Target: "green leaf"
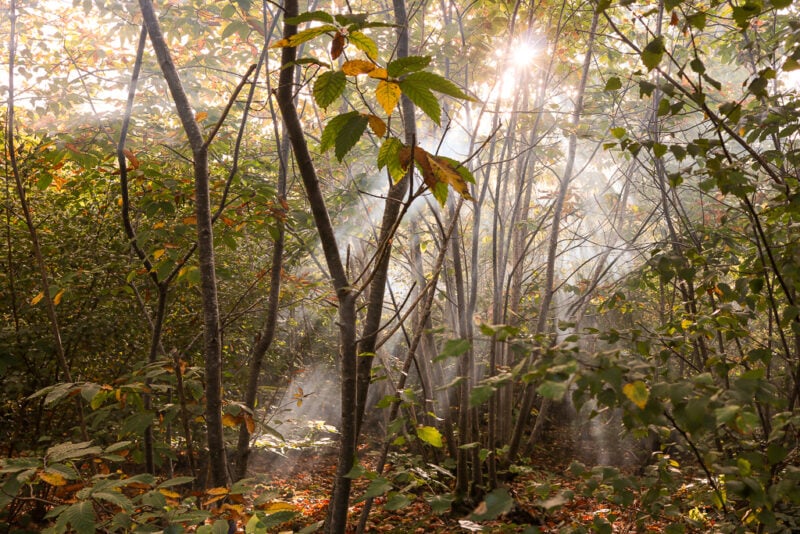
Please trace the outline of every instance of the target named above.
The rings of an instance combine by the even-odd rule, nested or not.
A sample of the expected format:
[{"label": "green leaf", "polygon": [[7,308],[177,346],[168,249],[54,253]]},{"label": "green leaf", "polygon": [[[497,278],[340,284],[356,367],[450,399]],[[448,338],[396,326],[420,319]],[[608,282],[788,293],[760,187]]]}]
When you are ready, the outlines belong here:
[{"label": "green leaf", "polygon": [[419,108],[438,125],[440,125],[441,109],[437,99],[430,90],[425,85],[416,83],[412,80],[407,78],[399,82],[402,92]]},{"label": "green leaf", "polygon": [[467,339],[451,339],[446,341],[440,353],[434,360],[435,361],[450,357],[458,356],[467,352],[471,346],[471,342]]},{"label": "green leaf", "polygon": [[641,409],[645,407],[649,398],[649,391],[645,383],[641,381],[637,381],[623,385],[623,392],[625,396]]},{"label": "green leaf", "polygon": [[363,499],[367,499],[377,497],[382,495],[386,493],[391,490],[393,486],[386,478],[382,477],[378,477],[371,481],[364,495],[363,494]]},{"label": "green leaf", "polygon": [[89,501],[83,501],[71,505],[62,513],[69,524],[77,534],[94,534],[96,530],[95,520],[96,516],[92,503]]},{"label": "green leaf", "polygon": [[352,111],[337,116],[329,120],[322,132],[320,143],[320,150],[323,154],[325,152],[335,145],[336,139],[340,132],[351,119],[358,115],[358,111]]},{"label": "green leaf", "polygon": [[690,63],[690,68],[695,72],[699,74],[705,73],[705,66],[702,60],[696,57]]},{"label": "green leaf", "polygon": [[365,131],[368,124],[368,117],[357,113],[351,117],[345,124],[343,128],[338,133],[335,142],[335,157],[341,162],[346,154],[354,147]]},{"label": "green leaf", "polygon": [[45,456],[49,463],[61,462],[65,460],[72,459],[81,458],[102,453],[102,449],[97,446],[91,446],[91,441],[76,443],[67,442],[56,445],[48,449]]},{"label": "green leaf", "polygon": [[663,36],[659,36],[650,42],[643,50],[641,54],[642,61],[649,71],[657,67],[662,60],[665,50],[665,41]]},{"label": "green leaf", "polygon": [[568,384],[566,382],[544,381],[541,385],[537,387],[537,392],[544,397],[556,400],[560,400],[566,393]]},{"label": "green leaf", "polygon": [[139,435],[143,435],[145,429],[152,424],[155,417],[155,414],[151,411],[145,411],[143,412],[134,414],[126,419],[123,423],[120,430],[120,436],[124,436],[130,434]]},{"label": "green leaf", "polygon": [[335,22],[334,17],[325,11],[318,10],[316,11],[302,13],[297,16],[285,19],[285,23],[293,25],[298,25],[305,22],[317,21],[333,25]]},{"label": "green leaf", "polygon": [[473,512],[470,517],[474,521],[488,521],[496,519],[499,516],[510,511],[514,503],[513,499],[505,488],[498,488],[489,493],[486,497]]},{"label": "green leaf", "polygon": [[706,24],[706,12],[697,12],[693,14],[686,17],[687,22],[692,26],[701,31],[705,28]]},{"label": "green leaf", "polygon": [[455,499],[451,495],[447,494],[448,495],[435,495],[430,497],[426,497],[426,500],[431,508],[431,511],[436,514],[442,514],[448,512],[451,508],[452,503]]},{"label": "green leaf", "polygon": [[665,145],[661,143],[654,143],[652,148],[653,150],[654,156],[657,158],[662,158],[666,153],[668,149],[669,148]]},{"label": "green leaf", "polygon": [[350,43],[363,52],[373,61],[377,61],[378,57],[378,48],[374,41],[363,33],[359,31],[353,31],[348,34],[348,39]]},{"label": "green leaf", "polygon": [[416,431],[419,438],[423,441],[435,447],[440,448],[443,446],[442,436],[439,431],[435,427],[427,426],[419,426]]},{"label": "green leaf", "polygon": [[170,478],[157,486],[159,489],[166,488],[187,484],[194,481],[194,477],[188,476],[180,476],[178,477]]},{"label": "green leaf", "polygon": [[419,71],[425,68],[431,63],[431,56],[409,56],[404,58],[399,58],[392,61],[387,65],[387,72],[389,76],[396,78],[409,73]]},{"label": "green leaf", "polygon": [[391,511],[395,511],[403,508],[411,504],[412,501],[405,495],[400,493],[391,493],[385,504],[384,509]]},{"label": "green leaf", "polygon": [[395,183],[402,179],[406,172],[402,167],[399,158],[399,151],[403,148],[403,144],[399,139],[392,137],[387,137],[384,141],[379,150],[377,160],[378,168],[382,169],[386,167],[392,179]]},{"label": "green leaf", "polygon": [[319,106],[325,109],[337,99],[342,93],[346,85],[346,75],[341,71],[328,71],[321,74],[316,80],[313,87],[313,95],[315,100]]},{"label": "green leaf", "polygon": [[616,91],[622,89],[622,83],[619,77],[614,76],[608,79],[605,86],[604,91]]},{"label": "green leaf", "polygon": [[424,87],[450,96],[456,98],[464,100],[474,101],[474,99],[468,95],[454,83],[439,75],[431,72],[423,71],[409,74],[403,81],[409,82],[419,87]]},{"label": "green leaf", "polygon": [[111,491],[102,491],[100,492],[92,492],[91,497],[98,500],[103,500],[117,506],[127,512],[131,512],[133,509],[133,504],[131,500],[122,493]]},{"label": "green leaf", "polygon": [[473,387],[470,393],[470,398],[469,402],[471,407],[475,407],[485,403],[492,397],[496,389],[494,386],[484,384],[486,385],[480,385]]},{"label": "green leaf", "polygon": [[627,132],[625,128],[623,127],[614,127],[610,129],[611,134],[617,139],[621,139],[625,136]]}]

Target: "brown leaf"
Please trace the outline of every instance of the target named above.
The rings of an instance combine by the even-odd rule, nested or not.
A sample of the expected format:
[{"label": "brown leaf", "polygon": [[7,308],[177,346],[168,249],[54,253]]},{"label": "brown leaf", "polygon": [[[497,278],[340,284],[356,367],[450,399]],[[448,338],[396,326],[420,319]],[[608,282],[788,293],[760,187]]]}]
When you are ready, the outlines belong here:
[{"label": "brown leaf", "polygon": [[449,161],[436,156],[428,155],[433,173],[437,182],[447,183],[466,200],[473,200],[468,190],[468,186],[462,177]]},{"label": "brown leaf", "polygon": [[341,56],[343,52],[345,43],[345,37],[341,32],[337,32],[333,39],[331,44],[331,48],[330,52],[332,59],[336,59]]}]

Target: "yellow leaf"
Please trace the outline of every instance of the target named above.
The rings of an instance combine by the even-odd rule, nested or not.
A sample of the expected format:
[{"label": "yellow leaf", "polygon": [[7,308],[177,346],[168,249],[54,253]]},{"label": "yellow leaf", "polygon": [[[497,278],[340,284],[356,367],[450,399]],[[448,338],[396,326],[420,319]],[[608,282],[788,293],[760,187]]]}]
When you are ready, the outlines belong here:
[{"label": "yellow leaf", "polygon": [[463,197],[468,200],[473,200],[468,190],[468,187],[462,176],[453,168],[450,162],[442,158],[428,154],[430,165],[437,182],[448,184]]},{"label": "yellow leaf", "polygon": [[631,383],[626,384],[623,387],[623,392],[628,399],[641,409],[644,409],[649,398],[649,391],[643,381],[636,381]]},{"label": "yellow leaf", "polygon": [[183,223],[187,225],[195,225],[197,221],[196,216],[189,216],[191,217],[186,217],[183,219]]},{"label": "yellow leaf", "polygon": [[219,496],[214,496],[202,502],[203,506],[207,506],[213,503],[221,500],[225,498],[225,495],[217,495]]},{"label": "yellow leaf", "polygon": [[44,292],[41,292],[35,296],[31,301],[30,303],[32,306],[37,304],[38,302],[42,300],[44,296]]},{"label": "yellow leaf", "polygon": [[165,227],[165,223],[163,222],[158,222],[153,225],[153,229],[155,230],[160,229]]},{"label": "yellow leaf", "polygon": [[160,491],[159,492],[166,497],[172,499],[178,499],[180,498],[180,494],[174,491],[169,490],[169,489],[162,488],[158,490]]},{"label": "yellow leaf", "polygon": [[382,107],[387,115],[390,115],[399,101],[402,93],[400,86],[396,83],[380,80],[376,89],[376,98],[378,102]]},{"label": "yellow leaf", "polygon": [[164,249],[158,249],[160,250],[156,250],[153,254],[154,259],[157,260],[167,251]]},{"label": "yellow leaf", "polygon": [[67,482],[65,478],[61,474],[54,472],[50,472],[44,471],[39,473],[39,478],[48,484],[52,486],[64,486]]},{"label": "yellow leaf", "polygon": [[386,134],[387,126],[385,122],[380,118],[371,114],[367,116],[369,125],[371,129],[375,134],[377,136],[382,138]]},{"label": "yellow leaf", "polygon": [[298,510],[296,506],[290,503],[278,501],[267,504],[263,509],[263,511],[270,514],[282,511],[293,511]]},{"label": "yellow leaf", "polygon": [[60,304],[63,295],[65,291],[65,289],[61,289],[55,296],[53,300],[54,305],[56,305]]},{"label": "yellow leaf", "polygon": [[692,320],[688,319],[683,319],[681,322],[681,327],[685,330],[692,326],[693,322]]},{"label": "yellow leaf", "polygon": [[195,117],[196,122],[201,122],[207,118],[209,113],[202,111],[196,114]]},{"label": "yellow leaf", "polygon": [[222,422],[223,426],[230,427],[234,427],[238,426],[239,422],[238,418],[233,416],[230,414],[224,414],[222,418]]},{"label": "yellow leaf", "polygon": [[388,79],[388,73],[386,69],[382,68],[376,68],[368,73],[369,77],[377,79],[386,80]]},{"label": "yellow leaf", "polygon": [[376,65],[369,61],[358,59],[346,61],[342,66],[342,70],[346,75],[353,76],[370,73],[377,69]]},{"label": "yellow leaf", "polygon": [[289,40],[284,38],[279,40],[275,42],[269,47],[270,49],[277,48],[287,47],[291,45],[290,44]]}]

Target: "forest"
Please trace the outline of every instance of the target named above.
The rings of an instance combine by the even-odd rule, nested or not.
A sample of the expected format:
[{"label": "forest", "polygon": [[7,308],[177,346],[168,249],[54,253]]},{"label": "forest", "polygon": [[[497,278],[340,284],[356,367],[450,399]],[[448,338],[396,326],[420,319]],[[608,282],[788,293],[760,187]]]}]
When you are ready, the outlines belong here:
[{"label": "forest", "polygon": [[0,53],[2,214],[0,278],[0,532],[331,533],[392,532],[800,533],[800,5],[789,0],[6,0],[0,3]]}]

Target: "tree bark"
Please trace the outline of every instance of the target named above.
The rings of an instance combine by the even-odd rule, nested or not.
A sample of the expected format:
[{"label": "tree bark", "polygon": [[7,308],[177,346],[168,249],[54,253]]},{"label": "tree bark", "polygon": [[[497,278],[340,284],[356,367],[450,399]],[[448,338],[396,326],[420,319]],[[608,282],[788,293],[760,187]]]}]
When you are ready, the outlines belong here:
[{"label": "tree bark", "polygon": [[187,96],[163,35],[151,0],[138,0],[144,22],[159,64],[168,86],[179,117],[193,153],[193,167],[195,190],[197,241],[203,310],[206,402],[205,413],[211,482],[216,487],[226,487],[229,482],[222,421],[222,358],[221,335],[216,281],[212,223],[209,188],[208,147]]}]

